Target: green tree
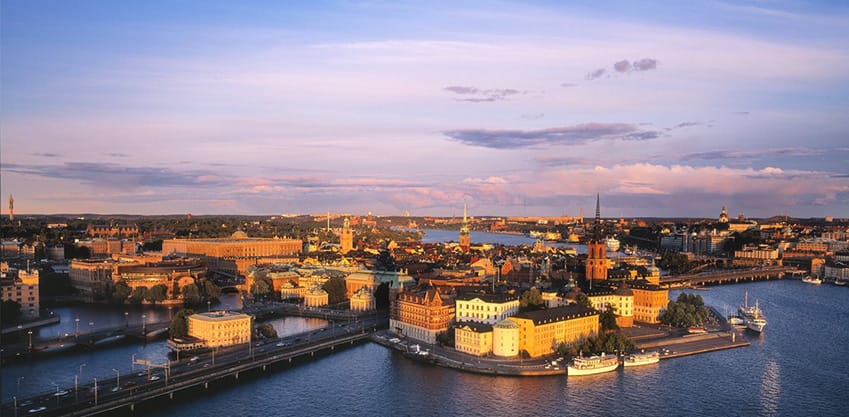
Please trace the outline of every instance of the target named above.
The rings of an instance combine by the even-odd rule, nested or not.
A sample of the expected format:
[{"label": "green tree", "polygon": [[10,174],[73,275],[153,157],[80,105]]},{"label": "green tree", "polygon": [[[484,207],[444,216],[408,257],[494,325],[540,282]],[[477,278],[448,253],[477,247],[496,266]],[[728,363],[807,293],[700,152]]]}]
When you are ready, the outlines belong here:
[{"label": "green tree", "polygon": [[257,326],[258,331],[264,338],[274,339],[278,338],[278,334],[276,330],[271,323],[264,323]]},{"label": "green tree", "polygon": [[130,301],[135,304],[140,304],[143,300],[148,298],[148,287],[141,286],[133,289],[130,295]]},{"label": "green tree", "polygon": [[207,279],[204,283],[204,290],[206,297],[210,300],[216,300],[220,297],[221,291],[219,287],[214,283]]},{"label": "green tree", "polygon": [[601,330],[607,332],[612,331],[619,330],[619,327],[616,322],[616,318],[613,307],[608,305],[606,309],[601,313],[600,318]]},{"label": "green tree", "polygon": [[172,338],[177,338],[186,336],[188,333],[188,325],[187,318],[196,313],[190,309],[183,309],[176,313],[169,326],[169,336]]},{"label": "green tree", "polygon": [[346,300],[347,287],[346,287],[344,278],[337,276],[329,279],[325,282],[322,288],[328,293],[329,304],[334,304],[339,303]]},{"label": "green tree", "polygon": [[113,302],[118,303],[124,303],[131,294],[132,292],[131,288],[127,284],[124,280],[119,280],[112,288],[111,298]]},{"label": "green tree", "polygon": [[593,336],[585,340],[569,345],[559,345],[557,351],[560,353],[567,353],[574,357],[577,354],[589,355],[605,353],[624,352],[632,350],[636,347],[633,342],[619,332],[611,332],[609,333],[602,333],[597,336]]},{"label": "green tree", "polygon": [[681,293],[675,301],[670,301],[665,312],[660,316],[660,322],[676,327],[700,326],[707,320],[710,315],[709,309],[705,306],[701,295]]},{"label": "green tree", "polygon": [[587,295],[583,293],[579,293],[576,297],[576,301],[577,305],[587,308],[593,308],[593,306]]},{"label": "green tree", "polygon": [[21,311],[21,304],[15,301],[11,300],[2,300],[2,306],[0,306],[0,318],[2,318],[2,323],[7,325],[12,324],[17,324],[22,314]]},{"label": "green tree", "polygon": [[520,308],[525,311],[532,310],[536,310],[541,308],[545,305],[540,292],[536,287],[532,287],[532,288],[524,292],[520,297]]},{"label": "green tree", "polygon": [[167,297],[167,286],[163,284],[159,284],[154,286],[149,290],[146,298],[155,304],[155,303],[164,301]]},{"label": "green tree", "polygon": [[252,294],[257,298],[264,297],[273,292],[273,284],[270,278],[266,276],[259,276],[254,278],[254,283],[251,285],[250,292]]},{"label": "green tree", "polygon": [[201,303],[202,299],[200,292],[200,290],[196,284],[192,283],[187,285],[182,288],[182,292],[184,304],[191,305],[195,305]]},{"label": "green tree", "polygon": [[445,332],[438,333],[436,338],[439,343],[444,346],[453,347],[455,346],[455,328],[452,324]]}]

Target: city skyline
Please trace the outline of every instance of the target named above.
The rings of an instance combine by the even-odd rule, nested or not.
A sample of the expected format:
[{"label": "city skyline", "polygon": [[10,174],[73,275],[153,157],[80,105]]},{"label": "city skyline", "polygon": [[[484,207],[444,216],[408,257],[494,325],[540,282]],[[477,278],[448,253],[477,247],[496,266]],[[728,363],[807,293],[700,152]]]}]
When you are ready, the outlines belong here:
[{"label": "city skyline", "polygon": [[535,2],[531,5],[506,2],[427,3],[335,2],[301,5],[254,2],[236,5],[225,2],[143,4],[36,2],[2,2],[2,94],[0,98],[0,184],[4,198],[15,195],[15,214],[84,213],[169,214],[266,214],[339,212],[457,216],[465,202],[471,215],[578,215],[581,208],[589,213],[599,192],[604,217],[716,217],[724,205],[732,216],[849,217],[849,124],[845,117],[849,103],[849,7],[838,2],[656,2],[650,5]]}]

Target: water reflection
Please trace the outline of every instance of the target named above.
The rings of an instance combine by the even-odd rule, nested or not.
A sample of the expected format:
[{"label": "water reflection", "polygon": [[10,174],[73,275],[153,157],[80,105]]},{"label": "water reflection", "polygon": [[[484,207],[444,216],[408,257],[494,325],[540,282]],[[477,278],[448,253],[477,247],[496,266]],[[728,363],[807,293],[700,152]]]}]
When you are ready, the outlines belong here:
[{"label": "water reflection", "polygon": [[776,415],[778,411],[780,392],[780,369],[778,363],[771,359],[766,365],[761,380],[760,389],[761,411],[761,415]]}]

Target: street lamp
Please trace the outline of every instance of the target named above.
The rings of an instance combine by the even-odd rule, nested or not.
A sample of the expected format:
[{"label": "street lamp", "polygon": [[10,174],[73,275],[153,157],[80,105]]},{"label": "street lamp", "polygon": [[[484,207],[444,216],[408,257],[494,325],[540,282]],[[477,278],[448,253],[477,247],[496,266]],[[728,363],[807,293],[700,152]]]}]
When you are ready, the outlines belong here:
[{"label": "street lamp", "polygon": [[211,310],[211,301],[209,300],[207,301],[208,307],[208,312],[212,311]]},{"label": "street lamp", "polygon": [[124,313],[125,317],[125,327],[128,328],[128,315],[129,313],[125,311]]},{"label": "street lamp", "polygon": [[76,338],[79,334],[79,323],[80,319],[78,317],[74,319],[75,323],[75,336]]},{"label": "street lamp", "polygon": [[120,387],[120,373],[117,369],[113,368],[112,370],[116,373],[116,389],[119,389]]},{"label": "street lamp", "polygon": [[33,348],[32,337],[33,332],[32,331],[32,330],[27,331],[29,338],[29,348],[30,352]]},{"label": "street lamp", "polygon": [[142,335],[145,335],[146,333],[146,314],[142,314]]}]

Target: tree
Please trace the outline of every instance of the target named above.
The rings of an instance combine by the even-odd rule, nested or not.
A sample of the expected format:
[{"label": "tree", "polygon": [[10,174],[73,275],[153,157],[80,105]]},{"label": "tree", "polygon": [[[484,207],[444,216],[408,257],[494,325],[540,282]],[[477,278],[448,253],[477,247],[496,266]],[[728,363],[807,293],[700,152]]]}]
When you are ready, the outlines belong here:
[{"label": "tree", "polygon": [[204,281],[204,289],[206,297],[210,300],[216,300],[220,297],[221,291],[219,287],[209,280]]},{"label": "tree", "polygon": [[608,305],[606,309],[601,313],[600,318],[601,329],[606,332],[611,331],[619,330],[619,327],[616,322],[616,317],[614,312],[613,307]]},{"label": "tree", "polygon": [[455,328],[452,324],[445,332],[438,333],[436,338],[439,343],[444,346],[453,347],[455,346]]},{"label": "tree", "polygon": [[127,284],[124,280],[120,280],[112,287],[111,299],[116,303],[124,303],[131,294],[132,290]]},{"label": "tree", "polygon": [[576,297],[576,301],[577,305],[587,308],[593,308],[593,306],[587,295],[583,293],[579,293]]},{"label": "tree", "polygon": [[133,289],[130,295],[130,301],[133,303],[138,304],[142,302],[143,300],[148,298],[148,287],[141,286]]},{"label": "tree", "polygon": [[567,353],[573,356],[579,353],[586,355],[619,352],[626,352],[635,348],[634,343],[619,332],[612,332],[608,333],[604,333],[570,345],[562,345],[558,346],[557,351],[563,354]]},{"label": "tree", "polygon": [[337,276],[329,279],[325,282],[322,288],[328,293],[329,304],[334,304],[339,303],[346,300],[347,289],[344,278]]},{"label": "tree", "polygon": [[264,297],[269,294],[273,292],[273,284],[270,278],[264,276],[257,276],[254,278],[254,282],[251,286],[250,291],[251,294],[258,298],[260,296]]},{"label": "tree", "polygon": [[4,300],[0,309],[0,318],[2,318],[2,324],[17,324],[22,314],[21,311],[21,304],[15,301],[11,300]]},{"label": "tree", "polygon": [[201,303],[202,299],[200,292],[200,290],[196,284],[192,283],[187,285],[182,288],[182,292],[184,303],[188,305],[193,305]]},{"label": "tree", "polygon": [[536,310],[541,308],[545,305],[540,292],[536,287],[532,287],[532,288],[524,292],[520,297],[520,308],[525,311],[532,310]]},{"label": "tree", "polygon": [[389,306],[389,282],[384,282],[379,285],[376,289],[374,293],[376,309],[381,310],[387,309]]},{"label": "tree", "polygon": [[683,293],[679,295],[676,301],[670,301],[665,312],[661,315],[660,320],[662,323],[677,327],[701,326],[710,315],[709,311],[700,295]]},{"label": "tree", "polygon": [[155,304],[155,303],[163,301],[167,298],[167,286],[163,284],[159,284],[154,286],[149,290],[146,298]]},{"label": "tree", "polygon": [[276,330],[271,323],[263,323],[256,327],[258,331],[264,338],[274,339],[278,338],[278,334]]},{"label": "tree", "polygon": [[169,336],[172,338],[178,338],[186,336],[188,333],[188,325],[187,318],[196,313],[190,309],[183,309],[176,313],[169,326]]}]

